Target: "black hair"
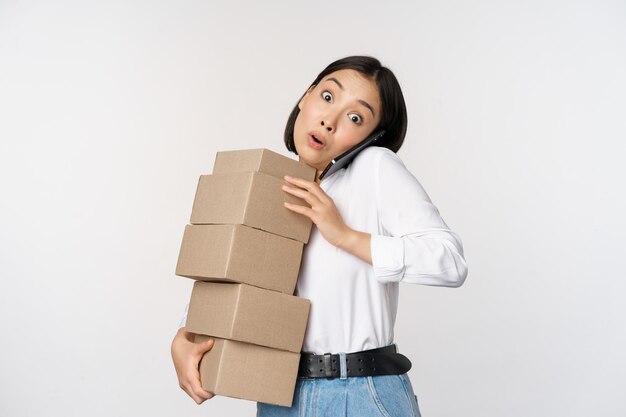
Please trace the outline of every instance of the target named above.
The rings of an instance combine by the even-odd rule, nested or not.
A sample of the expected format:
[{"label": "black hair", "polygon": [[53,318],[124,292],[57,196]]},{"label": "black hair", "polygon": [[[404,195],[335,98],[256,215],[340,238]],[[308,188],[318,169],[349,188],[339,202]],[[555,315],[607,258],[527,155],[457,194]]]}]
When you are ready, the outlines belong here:
[{"label": "black hair", "polygon": [[[393,72],[384,66],[375,58],[367,56],[351,56],[334,61],[323,70],[312,83],[310,87],[317,85],[325,76],[338,70],[347,69],[354,70],[375,81],[379,92],[381,103],[381,119],[374,131],[383,129],[387,132],[378,140],[377,146],[386,147],[394,152],[398,151],[403,144],[407,128],[407,113],[404,98],[399,84]],[[300,110],[298,106],[299,100],[289,116],[284,133],[284,142],[289,151],[297,154],[293,137],[295,122]]]}]

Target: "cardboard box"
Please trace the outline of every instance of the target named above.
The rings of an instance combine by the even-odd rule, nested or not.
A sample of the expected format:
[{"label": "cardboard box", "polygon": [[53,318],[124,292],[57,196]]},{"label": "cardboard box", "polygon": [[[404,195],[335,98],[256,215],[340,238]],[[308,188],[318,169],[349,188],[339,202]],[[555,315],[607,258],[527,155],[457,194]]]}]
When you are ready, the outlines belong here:
[{"label": "cardboard box", "polygon": [[223,281],[248,284],[293,295],[299,271],[303,247],[303,243],[242,225],[186,225],[176,269],[177,275],[204,281]]},{"label": "cardboard box", "polygon": [[310,181],[314,181],[316,172],[315,169],[303,163],[284,156],[266,149],[252,149],[245,150],[218,152],[214,163],[213,174],[222,174],[251,171],[264,173],[275,177],[282,180],[285,175],[302,178]]},{"label": "cardboard box", "polygon": [[190,224],[242,224],[306,243],[308,242],[312,222],[308,217],[291,211],[283,206],[284,201],[299,205],[308,206],[306,202],[283,191],[282,187],[285,181],[263,173],[254,172],[206,175],[200,176],[192,211]]},{"label": "cardboard box", "polygon": [[217,283],[196,281],[192,291],[186,325],[186,330],[193,333],[240,341],[300,353],[306,328],[310,306],[310,300],[242,284]]},{"label": "cardboard box", "polygon": [[[211,350],[204,355],[200,363],[200,377],[203,388],[214,394],[290,407],[292,404],[299,363],[300,353],[283,351],[236,341],[213,338],[215,343]],[[210,336],[196,335],[195,342],[201,342],[208,340]]]}]

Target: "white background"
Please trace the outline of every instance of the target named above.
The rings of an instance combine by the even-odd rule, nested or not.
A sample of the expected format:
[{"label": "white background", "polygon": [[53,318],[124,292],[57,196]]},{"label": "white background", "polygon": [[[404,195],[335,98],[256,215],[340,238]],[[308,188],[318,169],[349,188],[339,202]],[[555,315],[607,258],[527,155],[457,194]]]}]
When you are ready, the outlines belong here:
[{"label": "white background", "polygon": [[470,272],[466,284],[458,289],[403,285],[396,331],[398,346],[414,361],[411,375],[424,417],[626,416],[625,248],[624,144],[626,137],[626,4],[622,1],[513,1],[301,2],[117,1],[0,1],[0,415],[4,417],[47,416],[254,416],[255,403],[219,397],[199,407],[178,388],[169,349],[193,281],[173,275],[183,229],[188,220],[198,175],[211,172],[215,151],[264,147],[286,154],[281,136],[288,113],[319,71],[334,59],[355,54],[374,55],[394,71],[402,84],[410,117],[407,139],[399,154],[426,189],[450,227],[462,236]]}]

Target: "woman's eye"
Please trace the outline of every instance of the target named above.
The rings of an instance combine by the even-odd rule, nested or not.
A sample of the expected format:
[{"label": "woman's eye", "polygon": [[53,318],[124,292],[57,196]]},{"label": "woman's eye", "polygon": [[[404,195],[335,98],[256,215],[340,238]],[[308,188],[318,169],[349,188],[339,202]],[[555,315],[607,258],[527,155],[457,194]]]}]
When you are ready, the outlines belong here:
[{"label": "woman's eye", "polygon": [[332,94],[330,92],[326,91],[325,91],[323,92],[322,93],[322,97],[325,101],[330,102],[332,102]]},{"label": "woman's eye", "polygon": [[361,124],[362,123],[362,119],[361,116],[355,113],[350,113],[352,114],[349,114],[350,119],[357,124]]}]

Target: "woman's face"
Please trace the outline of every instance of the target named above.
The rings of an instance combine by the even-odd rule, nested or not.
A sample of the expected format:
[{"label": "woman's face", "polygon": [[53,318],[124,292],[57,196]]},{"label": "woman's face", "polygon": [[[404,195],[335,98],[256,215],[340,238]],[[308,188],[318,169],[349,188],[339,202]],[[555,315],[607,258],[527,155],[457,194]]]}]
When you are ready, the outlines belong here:
[{"label": "woman's face", "polygon": [[301,160],[311,166],[317,169],[318,174],[328,165],[330,161],[361,141],[371,134],[380,121],[381,106],[378,89],[374,81],[367,78],[356,70],[345,69],[328,74],[317,85],[310,88],[298,104],[300,111],[295,122],[294,131],[294,143]]}]

